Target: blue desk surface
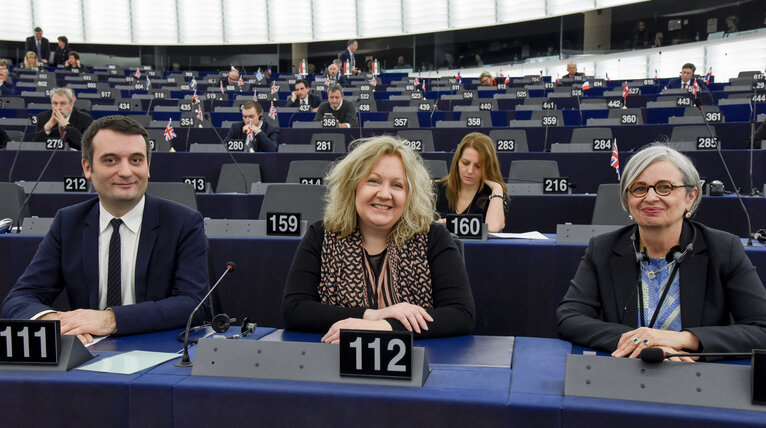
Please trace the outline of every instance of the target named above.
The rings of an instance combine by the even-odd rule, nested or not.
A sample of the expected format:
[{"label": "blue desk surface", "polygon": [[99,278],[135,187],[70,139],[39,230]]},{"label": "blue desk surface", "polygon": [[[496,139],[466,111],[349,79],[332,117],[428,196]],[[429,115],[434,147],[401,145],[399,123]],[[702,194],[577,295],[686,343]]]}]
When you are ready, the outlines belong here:
[{"label": "blue desk surface", "polygon": [[[130,376],[74,370],[66,373],[0,371],[0,411],[3,416],[3,426],[58,426],[163,427],[264,425],[269,426],[465,426],[521,426],[566,427],[599,426],[644,427],[648,425],[671,426],[682,424],[697,426],[765,426],[764,413],[564,396],[565,357],[574,349],[568,342],[544,338],[475,336],[415,341],[428,349],[432,372],[424,386],[419,388],[190,376],[190,369],[174,367],[171,361]],[[108,338],[93,347],[106,356],[135,349],[169,350],[178,348],[177,330],[123,338]],[[260,328],[248,340],[319,340],[319,335]],[[512,353],[511,366],[501,366]]]}]

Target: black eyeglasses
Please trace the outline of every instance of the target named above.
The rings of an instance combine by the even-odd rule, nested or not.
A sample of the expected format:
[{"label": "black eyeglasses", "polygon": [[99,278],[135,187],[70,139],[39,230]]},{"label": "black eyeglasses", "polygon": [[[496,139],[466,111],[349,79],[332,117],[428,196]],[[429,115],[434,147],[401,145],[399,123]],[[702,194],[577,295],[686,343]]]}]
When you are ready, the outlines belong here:
[{"label": "black eyeglasses", "polygon": [[668,196],[674,189],[683,187],[694,188],[694,186],[685,184],[681,185],[675,185],[668,181],[662,180],[652,185],[647,185],[649,184],[639,182],[632,185],[628,188],[628,192],[635,197],[644,197],[648,192],[650,188],[654,189],[657,195],[662,196]]}]

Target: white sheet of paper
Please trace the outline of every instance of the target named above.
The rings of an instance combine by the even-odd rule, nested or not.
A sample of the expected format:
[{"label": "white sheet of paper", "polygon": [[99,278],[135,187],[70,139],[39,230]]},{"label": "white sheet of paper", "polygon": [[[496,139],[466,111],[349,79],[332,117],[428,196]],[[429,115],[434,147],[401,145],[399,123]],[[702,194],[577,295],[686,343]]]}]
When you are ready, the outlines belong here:
[{"label": "white sheet of paper", "polygon": [[79,370],[83,370],[122,374],[131,374],[157,365],[175,358],[179,358],[180,354],[158,352],[140,351],[136,350],[102,359],[93,363],[77,368]]},{"label": "white sheet of paper", "polygon": [[84,345],[87,348],[109,337],[110,336],[94,336],[92,342]]},{"label": "white sheet of paper", "polygon": [[535,231],[519,233],[489,233],[488,236],[493,238],[510,239],[522,239],[545,240],[550,239],[539,232]]}]

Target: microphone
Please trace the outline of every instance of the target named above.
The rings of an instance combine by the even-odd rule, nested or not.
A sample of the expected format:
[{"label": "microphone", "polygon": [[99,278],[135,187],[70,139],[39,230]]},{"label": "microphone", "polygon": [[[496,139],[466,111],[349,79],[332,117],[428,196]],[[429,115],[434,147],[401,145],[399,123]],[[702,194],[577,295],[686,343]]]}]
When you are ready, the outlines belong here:
[{"label": "microphone", "polygon": [[198,311],[203,304],[222,281],[225,276],[236,268],[236,264],[231,261],[226,263],[225,270],[213,286],[193,310],[188,318],[185,330],[183,355],[182,360],[174,364],[176,367],[188,367],[192,366],[188,351],[189,343],[189,336],[193,317]]},{"label": "microphone", "polygon": [[436,99],[433,104],[431,109],[431,113],[429,117],[429,123],[432,128],[434,127],[433,118],[434,114],[438,109],[438,103],[441,97],[441,93],[439,92]]},{"label": "microphone", "polygon": [[18,157],[20,153],[22,144],[26,137],[26,131],[28,126],[32,119],[33,115],[29,114],[27,116],[27,122],[25,125],[22,138],[22,141],[20,141],[15,154],[9,171],[8,180],[9,183],[13,182],[12,179],[12,174],[16,164]]},{"label": "microphone", "polygon": [[668,358],[677,357],[712,357],[735,358],[746,358],[752,356],[752,352],[742,353],[667,353],[661,348],[650,347],[642,350],[639,355],[640,360],[645,363],[656,364],[661,362]]},{"label": "microphone", "polygon": [[[245,194],[249,193],[247,184],[248,184],[246,176],[240,166],[222,138],[215,128],[213,129],[214,133],[219,140],[219,141],[225,148],[226,152],[233,162],[235,166],[239,172],[243,180],[244,190]],[[256,138],[254,135],[252,142],[256,142]],[[263,121],[262,116],[261,117],[260,121]]]},{"label": "microphone", "polygon": [[[734,190],[740,205],[746,217],[747,223],[748,237],[747,246],[753,246],[752,237],[752,228],[750,216],[742,200],[740,192],[735,183],[725,160],[722,154],[721,146],[720,142],[715,145],[720,159]],[[696,98],[695,100],[695,104],[698,108],[712,140],[715,141],[712,129],[701,107],[701,102],[698,106]]]},{"label": "microphone", "polygon": [[750,147],[750,153],[749,158],[750,162],[749,175],[751,191],[750,196],[756,196],[760,194],[760,191],[754,186],[753,171],[754,144],[755,140],[755,126],[757,118],[757,83],[753,83],[753,97],[749,101],[751,111],[750,114],[750,126],[751,130]]},{"label": "microphone", "polygon": [[[14,224],[17,226],[18,233],[20,233],[21,217],[22,213],[24,209],[27,205],[34,191],[51,163],[53,158],[58,150],[59,145],[57,143],[38,177],[29,193],[24,200],[17,213],[15,218],[15,222],[11,224],[10,229],[12,229]],[[68,132],[65,129],[61,137],[62,146],[66,141],[66,136]]]}]

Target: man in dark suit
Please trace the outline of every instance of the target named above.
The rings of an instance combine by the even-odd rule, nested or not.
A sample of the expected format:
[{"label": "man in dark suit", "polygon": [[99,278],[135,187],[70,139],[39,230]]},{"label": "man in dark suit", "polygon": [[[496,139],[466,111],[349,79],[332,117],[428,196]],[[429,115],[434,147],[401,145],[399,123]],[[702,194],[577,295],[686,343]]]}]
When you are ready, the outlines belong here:
[{"label": "man in dark suit", "polygon": [[339,56],[339,58],[342,64],[348,61],[349,65],[349,69],[352,73],[357,74],[361,71],[357,68],[357,64],[355,58],[355,53],[358,48],[358,40],[349,40],[347,43],[347,49],[342,52]]},{"label": "man in dark suit", "polygon": [[235,91],[239,87],[238,81],[240,77],[240,74],[238,70],[233,67],[229,72],[227,77],[219,80],[219,87],[221,84],[226,91],[229,86],[233,86]]},{"label": "man in dark suit", "polygon": [[340,73],[340,69],[338,65],[333,63],[328,66],[327,73],[327,78],[329,78],[331,84],[337,84],[343,86],[349,85],[348,77],[345,76]]},{"label": "man in dark suit", "polygon": [[34,141],[45,142],[51,139],[60,139],[64,135],[64,141],[68,143],[71,148],[80,149],[81,143],[82,135],[88,127],[93,122],[93,118],[86,112],[76,109],[74,105],[76,98],[72,89],[63,87],[54,89],[51,93],[51,99],[52,109],[44,112],[37,116],[37,133]]},{"label": "man in dark suit", "polygon": [[343,128],[358,127],[359,125],[357,118],[357,109],[353,102],[344,101],[342,88],[338,84],[332,85],[328,88],[328,101],[321,104],[318,109],[314,121],[321,121],[326,113],[332,114],[338,122],[337,126]]},{"label": "man in dark suit", "polygon": [[[208,286],[207,247],[202,216],[187,207],[146,194],[151,154],[147,132],[134,120],[121,116],[107,116],[94,122],[83,136],[82,165],[85,177],[91,180],[98,194],[97,198],[58,210],[49,231],[31,262],[5,299],[0,315],[4,318],[60,320],[62,334],[75,334],[85,343],[92,342],[92,337],[114,334],[125,335],[184,326],[188,316],[204,295]],[[60,292],[66,290],[72,311],[55,312],[50,307]]]},{"label": "man in dark suit", "polygon": [[304,79],[297,79],[294,85],[295,89],[292,93],[286,107],[299,107],[302,105],[307,105],[311,110],[315,112],[322,101],[320,97],[309,93],[309,87],[308,82]]},{"label": "man in dark suit", "polygon": [[695,65],[691,63],[685,63],[682,67],[681,73],[679,78],[671,79],[666,86],[665,89],[686,89],[691,93],[694,82],[697,81],[698,91],[698,96],[707,104],[712,104],[714,103],[712,95],[705,83],[701,80],[694,77],[696,69]]},{"label": "man in dark suit", "polygon": [[8,70],[7,65],[0,64],[0,95],[5,96],[12,96],[16,94],[15,85],[11,81],[8,75]]},{"label": "man in dark suit", "polygon": [[245,143],[244,151],[255,152],[277,152],[278,148],[279,127],[270,124],[264,121],[262,117],[263,113],[261,105],[254,101],[249,101],[242,106],[242,114],[243,120],[232,125],[223,141],[239,140]]},{"label": "man in dark suit", "polygon": [[26,39],[25,48],[25,52],[31,51],[36,53],[38,58],[43,64],[47,65],[50,57],[50,45],[47,38],[42,37],[43,33],[42,29],[39,27],[34,28],[34,36],[31,36]]}]

